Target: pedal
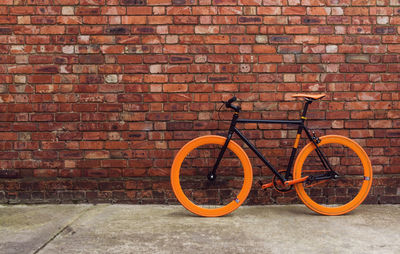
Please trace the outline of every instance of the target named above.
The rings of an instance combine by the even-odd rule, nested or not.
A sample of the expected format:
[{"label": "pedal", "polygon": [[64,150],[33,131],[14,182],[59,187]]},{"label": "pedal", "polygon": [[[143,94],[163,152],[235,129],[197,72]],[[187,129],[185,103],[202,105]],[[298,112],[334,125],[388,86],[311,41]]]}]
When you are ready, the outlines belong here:
[{"label": "pedal", "polygon": [[261,186],[263,190],[264,189],[269,188],[273,186],[273,182],[269,182],[271,183],[264,184]]},{"label": "pedal", "polygon": [[287,181],[286,180],[285,185],[290,186],[290,185],[294,185],[294,184],[303,182],[307,180],[309,176],[307,176],[305,177],[293,180]]}]

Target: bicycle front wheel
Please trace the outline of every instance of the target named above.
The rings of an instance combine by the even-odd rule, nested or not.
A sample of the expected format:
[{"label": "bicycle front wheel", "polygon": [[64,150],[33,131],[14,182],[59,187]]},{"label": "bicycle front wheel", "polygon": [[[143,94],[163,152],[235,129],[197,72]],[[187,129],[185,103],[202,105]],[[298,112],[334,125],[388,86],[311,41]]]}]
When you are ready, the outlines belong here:
[{"label": "bicycle front wheel", "polygon": [[209,180],[208,175],[212,170],[219,154],[226,140],[223,136],[207,135],[194,139],[182,147],[175,157],[171,170],[171,184],[175,195],[180,203],[188,210],[200,216],[212,217],[223,216],[237,209],[246,199],[250,191],[252,184],[252,169],[250,161],[243,149],[235,142],[231,140],[217,169],[215,180]]},{"label": "bicycle front wheel", "polygon": [[307,181],[295,185],[296,191],[299,197],[307,207],[316,212],[325,215],[341,215],[350,212],[361,204],[367,196],[372,184],[372,168],[371,163],[365,151],[354,141],[346,137],[335,135],[329,135],[320,138],[319,147],[333,169],[339,176],[336,178],[327,179],[329,175],[330,171],[325,168],[319,155],[317,154],[315,145],[311,142],[303,148],[295,162],[293,176],[296,179],[308,176]]}]

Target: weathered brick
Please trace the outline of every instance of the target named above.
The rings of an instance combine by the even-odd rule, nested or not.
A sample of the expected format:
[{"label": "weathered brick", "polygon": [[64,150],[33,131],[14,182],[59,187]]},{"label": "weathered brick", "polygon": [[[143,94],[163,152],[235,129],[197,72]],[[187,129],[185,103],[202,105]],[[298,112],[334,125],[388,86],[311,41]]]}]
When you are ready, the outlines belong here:
[{"label": "weathered brick", "polygon": [[[111,201],[148,202],[168,202],[174,198],[169,186],[168,175],[174,154],[190,139],[213,132],[218,133],[230,126],[215,120],[218,103],[234,94],[239,98],[245,118],[297,119],[303,102],[290,100],[293,93],[304,92],[327,93],[328,97],[313,106],[309,117],[317,119],[309,124],[327,133],[351,136],[368,149],[379,183],[381,199],[389,203],[395,193],[388,187],[386,197],[384,173],[398,179],[399,167],[393,165],[400,142],[396,128],[400,127],[399,64],[399,41],[400,9],[397,1],[378,1],[267,0],[124,0],[107,2],[103,0],[66,0],[14,1],[6,0],[0,8],[0,139],[0,166],[17,172],[18,182],[7,183],[9,192],[0,191],[0,200],[39,202],[44,199],[56,203],[58,199],[97,202]],[[283,160],[290,151],[282,146],[291,146],[285,138],[295,136],[295,132],[268,130],[277,126],[247,124],[242,127],[247,136],[258,139],[256,144],[275,156],[272,162]],[[264,199],[250,198],[249,203],[269,203]],[[221,112],[220,116],[227,121],[232,116],[229,112]],[[273,198],[282,202],[294,202],[290,197]],[[271,142],[264,143],[263,138],[268,138]]]},{"label": "weathered brick", "polygon": [[149,1],[145,0],[122,0],[121,3],[121,4],[126,5],[147,5],[145,4]]},{"label": "weathered brick", "polygon": [[134,34],[154,34],[156,31],[154,27],[148,26],[133,26],[131,32]]},{"label": "weathered brick", "polygon": [[240,18],[239,16],[238,23],[241,24],[261,24],[262,22],[262,18],[257,16],[241,16]]}]

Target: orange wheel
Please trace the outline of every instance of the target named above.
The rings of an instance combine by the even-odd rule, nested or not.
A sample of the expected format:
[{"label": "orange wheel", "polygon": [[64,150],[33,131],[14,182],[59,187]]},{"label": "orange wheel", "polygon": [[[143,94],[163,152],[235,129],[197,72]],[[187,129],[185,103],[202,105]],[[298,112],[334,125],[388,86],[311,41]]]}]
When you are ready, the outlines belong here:
[{"label": "orange wheel", "polygon": [[235,142],[231,140],[218,167],[215,180],[211,181],[207,177],[209,172],[211,172],[220,151],[226,140],[223,136],[207,135],[195,139],[189,142],[180,149],[175,158],[171,170],[171,180],[172,188],[179,202],[188,210],[200,216],[212,217],[223,216],[237,209],[246,199],[250,191],[252,184],[252,168],[248,157],[242,148]]},{"label": "orange wheel", "polygon": [[294,185],[299,197],[307,207],[316,212],[325,215],[341,215],[350,212],[361,204],[367,196],[372,184],[372,168],[371,163],[365,151],[354,141],[345,137],[336,135],[329,135],[320,138],[320,142],[318,145],[328,160],[333,170],[340,175],[335,179],[313,180],[317,177],[325,176],[329,172],[324,167],[313,143],[307,144],[301,151],[295,163],[293,175],[294,179],[309,176],[308,180]]}]

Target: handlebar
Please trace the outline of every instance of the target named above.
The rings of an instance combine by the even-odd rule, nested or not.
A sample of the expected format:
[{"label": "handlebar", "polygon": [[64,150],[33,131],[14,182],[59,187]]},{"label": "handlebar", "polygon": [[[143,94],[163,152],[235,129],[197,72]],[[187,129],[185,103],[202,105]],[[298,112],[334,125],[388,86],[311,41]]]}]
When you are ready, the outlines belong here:
[{"label": "handlebar", "polygon": [[230,108],[234,110],[236,111],[234,112],[240,112],[241,108],[240,106],[230,105],[238,99],[234,96],[226,102],[224,102],[224,103],[226,107],[226,108]]}]

